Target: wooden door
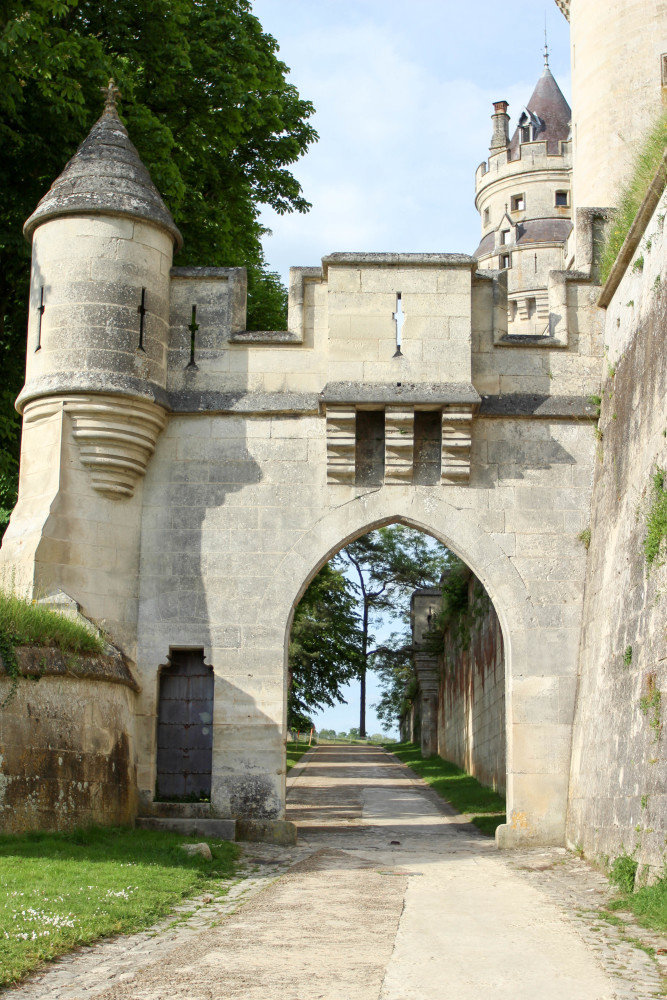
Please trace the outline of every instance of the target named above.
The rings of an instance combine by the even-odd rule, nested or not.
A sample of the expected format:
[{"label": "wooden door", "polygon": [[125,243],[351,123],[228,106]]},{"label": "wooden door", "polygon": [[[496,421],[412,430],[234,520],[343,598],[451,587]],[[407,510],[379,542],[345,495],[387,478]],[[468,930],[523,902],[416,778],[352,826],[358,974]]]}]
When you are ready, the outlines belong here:
[{"label": "wooden door", "polygon": [[213,669],[205,664],[203,650],[189,651],[173,651],[170,665],[162,670],[160,677],[158,717],[157,771],[156,798],[163,800],[183,800],[198,801],[210,798],[211,788],[212,753],[213,690],[214,684]]}]

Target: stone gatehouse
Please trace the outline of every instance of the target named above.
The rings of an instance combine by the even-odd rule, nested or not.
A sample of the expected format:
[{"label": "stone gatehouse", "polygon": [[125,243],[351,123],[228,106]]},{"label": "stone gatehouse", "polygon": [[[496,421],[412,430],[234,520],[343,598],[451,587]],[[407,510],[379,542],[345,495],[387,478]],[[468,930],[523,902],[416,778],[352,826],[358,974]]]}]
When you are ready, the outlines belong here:
[{"label": "stone gatehouse", "polygon": [[[605,312],[598,304],[593,240],[606,212],[581,207],[570,235],[569,136],[542,108],[510,139],[501,104],[496,105],[490,162],[478,175],[485,263],[464,254],[332,253],[316,267],[291,270],[288,329],[275,332],[246,331],[244,269],[172,267],[181,237],[113,108],[109,106],[26,224],[33,260],[26,383],[17,403],[24,420],[20,497],[1,550],[4,572],[23,593],[40,596],[63,592],[104,628],[129,661],[136,685],[128,731],[141,813],[159,814],[155,781],[171,774],[166,700],[177,707],[179,689],[198,722],[201,740],[190,748],[211,788],[211,814],[266,834],[284,819],[286,655],[294,607],[321,566],[347,542],[383,524],[402,523],[432,534],[464,560],[489,593],[501,625],[504,649],[508,823],[497,831],[498,844],[565,842],[587,558],[579,536],[589,527],[596,464],[595,409],[587,397],[599,391],[605,346]],[[505,212],[488,185],[488,171],[523,197]],[[528,171],[543,170],[544,187],[534,204],[520,164]],[[559,90],[546,66],[538,94]],[[522,261],[535,258],[532,280]]]}]

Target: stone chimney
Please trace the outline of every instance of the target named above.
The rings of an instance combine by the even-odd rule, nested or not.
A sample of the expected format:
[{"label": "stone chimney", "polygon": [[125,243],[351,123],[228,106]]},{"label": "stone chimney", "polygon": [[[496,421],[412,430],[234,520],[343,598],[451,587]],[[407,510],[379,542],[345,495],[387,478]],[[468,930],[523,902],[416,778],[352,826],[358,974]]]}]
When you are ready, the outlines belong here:
[{"label": "stone chimney", "polygon": [[508,102],[504,101],[494,102],[494,113],[492,117],[493,125],[493,133],[490,148],[491,151],[507,147],[509,144],[509,115],[507,114]]}]

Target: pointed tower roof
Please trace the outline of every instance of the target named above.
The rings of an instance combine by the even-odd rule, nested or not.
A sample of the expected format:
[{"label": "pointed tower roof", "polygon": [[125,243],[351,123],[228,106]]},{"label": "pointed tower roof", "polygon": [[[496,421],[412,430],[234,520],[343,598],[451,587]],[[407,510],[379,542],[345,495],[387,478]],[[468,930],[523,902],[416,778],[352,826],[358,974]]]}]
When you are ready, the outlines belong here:
[{"label": "pointed tower roof", "polygon": [[[570,137],[571,110],[552,73],[545,58],[544,70],[526,107],[531,124],[538,120],[535,139],[539,141],[547,141],[547,152],[554,155],[558,153],[558,143]],[[512,159],[517,158],[519,154],[520,138],[520,130],[517,126],[510,145]]]},{"label": "pointed tower roof", "polygon": [[27,221],[24,226],[24,235],[30,241],[36,228],[47,220],[68,215],[103,215],[126,216],[155,224],[170,233],[177,250],[183,245],[182,237],[119,117],[115,105],[115,90],[110,83],[104,112]]}]

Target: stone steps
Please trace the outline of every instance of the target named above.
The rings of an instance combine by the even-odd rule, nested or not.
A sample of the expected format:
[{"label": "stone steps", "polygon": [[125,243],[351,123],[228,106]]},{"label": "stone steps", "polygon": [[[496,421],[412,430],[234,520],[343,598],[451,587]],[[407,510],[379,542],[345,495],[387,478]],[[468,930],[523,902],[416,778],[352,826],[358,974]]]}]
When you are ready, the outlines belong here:
[{"label": "stone steps", "polygon": [[155,801],[150,803],[142,803],[142,816],[146,818],[152,817],[163,818],[192,818],[203,819],[211,817],[211,802],[181,802]]},{"label": "stone steps", "polygon": [[175,816],[141,816],[136,818],[136,826],[142,829],[170,831],[190,836],[234,841],[236,837],[236,821],[232,819],[225,819],[191,816]]}]

